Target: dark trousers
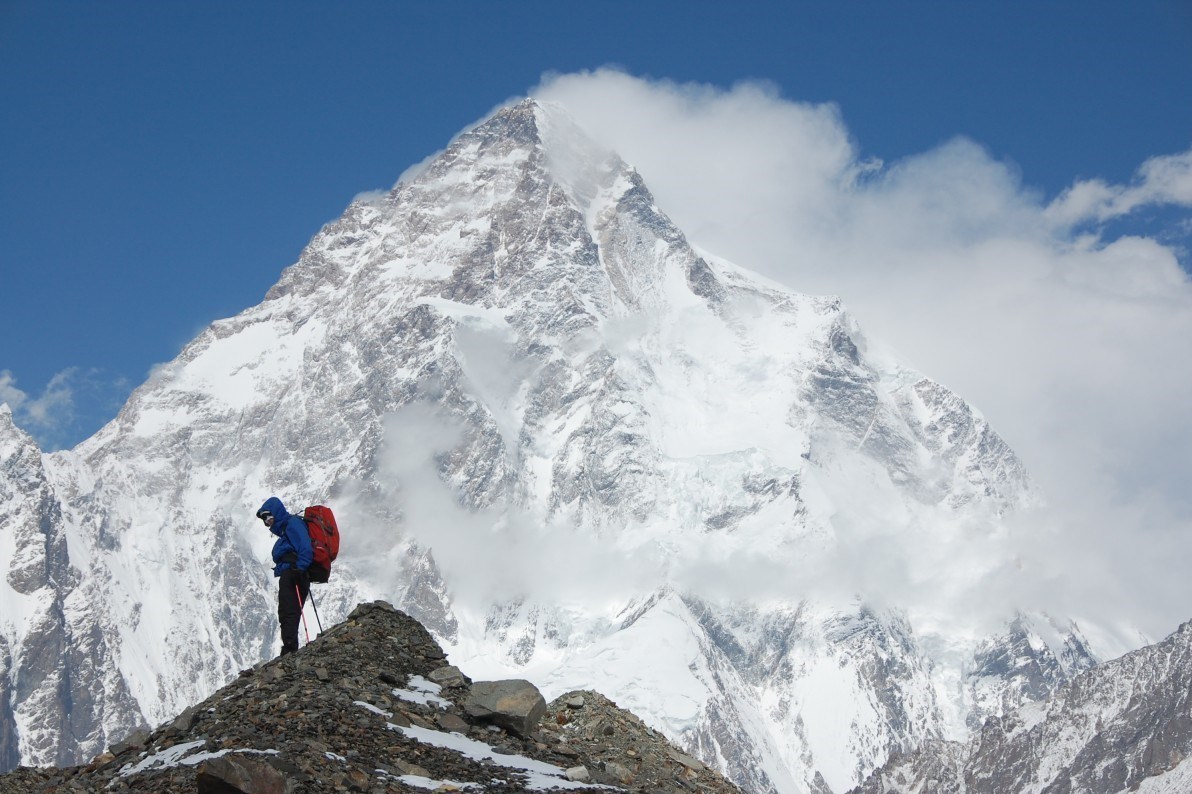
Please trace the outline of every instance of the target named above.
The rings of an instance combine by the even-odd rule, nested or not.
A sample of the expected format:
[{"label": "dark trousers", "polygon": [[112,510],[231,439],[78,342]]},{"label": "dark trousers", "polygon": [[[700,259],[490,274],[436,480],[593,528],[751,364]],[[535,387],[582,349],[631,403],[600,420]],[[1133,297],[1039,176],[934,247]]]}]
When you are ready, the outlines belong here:
[{"label": "dark trousers", "polygon": [[287,569],[281,572],[279,577],[278,614],[283,646],[282,655],[298,650],[298,628],[303,606],[309,595],[310,582],[307,572]]}]

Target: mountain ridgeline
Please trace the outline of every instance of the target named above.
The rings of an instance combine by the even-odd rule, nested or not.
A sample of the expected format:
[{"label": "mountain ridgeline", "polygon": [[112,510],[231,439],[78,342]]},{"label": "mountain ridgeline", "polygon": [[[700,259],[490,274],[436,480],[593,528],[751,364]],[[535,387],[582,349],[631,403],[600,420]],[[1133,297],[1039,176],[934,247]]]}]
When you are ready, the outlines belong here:
[{"label": "mountain ridgeline", "polygon": [[527,100],[495,112],[383,196],[361,198],[318,233],[260,304],[210,326],[136,390],[114,421],[74,449],[44,455],[0,407],[0,509],[7,518],[0,550],[0,767],[81,764],[138,728],[161,724],[276,652],[276,593],[266,562],[269,540],[251,516],[266,495],[333,505],[346,535],[334,578],[317,592],[324,619],[341,620],[360,602],[384,598],[426,625],[460,669],[531,678],[549,697],[579,689],[599,691],[748,792],[843,792],[899,754],[966,741],[985,724],[1041,703],[1099,661],[1076,624],[1062,616],[1008,612],[1000,626],[948,636],[939,627],[963,623],[962,607],[936,598],[927,622],[889,592],[866,592],[895,570],[920,583],[948,572],[947,548],[1006,534],[1005,520],[1037,502],[1023,465],[978,412],[950,390],[905,366],[867,339],[836,298],[804,296],[695,248],[658,206],[641,174],[576,127],[562,108]]}]

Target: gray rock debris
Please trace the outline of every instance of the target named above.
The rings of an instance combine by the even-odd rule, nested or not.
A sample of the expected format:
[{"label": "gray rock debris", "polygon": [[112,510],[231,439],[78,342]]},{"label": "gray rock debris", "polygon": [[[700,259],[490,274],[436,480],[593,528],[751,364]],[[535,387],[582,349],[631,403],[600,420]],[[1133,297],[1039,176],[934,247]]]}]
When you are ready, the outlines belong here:
[{"label": "gray rock debris", "polygon": [[[586,690],[561,695],[549,704],[538,734],[558,757],[586,760],[584,764],[592,782],[603,785],[661,792],[683,792],[698,791],[722,794],[739,790],[718,772],[670,744],[661,734],[645,725],[641,720],[597,692]],[[578,766],[573,759],[567,766],[572,769]]]},{"label": "gray rock debris", "polygon": [[[710,794],[739,794],[739,790],[710,770],[698,771],[674,760],[678,751],[637,719],[594,692],[572,693],[548,712],[539,691],[525,681],[480,682],[471,686],[446,687],[426,704],[409,700],[406,682],[444,669],[445,654],[421,623],[381,602],[362,605],[299,652],[245,671],[228,686],[150,732],[132,736],[86,765],[66,768],[21,768],[0,777],[0,794],[34,794],[99,792],[151,794],[281,794],[400,793],[415,791],[402,777],[413,774],[445,787],[474,786],[491,792],[526,791],[525,771],[475,759],[426,738],[459,745],[461,736],[493,751],[552,765],[559,780],[587,781],[641,794],[677,794],[702,790]],[[499,710],[509,710],[502,722],[516,722],[518,731],[493,722]],[[472,714],[483,701],[488,712],[482,719]]]}]

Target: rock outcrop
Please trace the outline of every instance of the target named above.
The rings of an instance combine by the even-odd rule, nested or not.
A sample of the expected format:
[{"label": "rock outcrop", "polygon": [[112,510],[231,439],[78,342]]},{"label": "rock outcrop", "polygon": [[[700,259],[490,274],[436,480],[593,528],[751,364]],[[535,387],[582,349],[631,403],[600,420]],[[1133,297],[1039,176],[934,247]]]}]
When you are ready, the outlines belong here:
[{"label": "rock outcrop", "polygon": [[617,707],[611,700],[594,691],[584,690],[563,694],[549,705],[541,732],[548,737],[558,739],[557,747],[589,759],[605,774],[599,776],[607,782],[627,787],[641,780],[677,780],[688,790],[706,790],[708,766],[671,745],[663,736],[647,726],[635,715]]},{"label": "rock outcrop", "polygon": [[595,692],[569,693],[548,706],[529,681],[475,682],[447,664],[443,650],[421,624],[383,601],[363,605],[298,652],[244,671],[233,683],[153,730],[136,732],[84,766],[64,768],[21,768],[0,778],[0,794],[106,791],[110,792],[283,794],[333,792],[485,791],[502,792],[600,787],[643,792],[707,792],[729,794],[740,791],[714,771],[679,751],[635,717]]}]

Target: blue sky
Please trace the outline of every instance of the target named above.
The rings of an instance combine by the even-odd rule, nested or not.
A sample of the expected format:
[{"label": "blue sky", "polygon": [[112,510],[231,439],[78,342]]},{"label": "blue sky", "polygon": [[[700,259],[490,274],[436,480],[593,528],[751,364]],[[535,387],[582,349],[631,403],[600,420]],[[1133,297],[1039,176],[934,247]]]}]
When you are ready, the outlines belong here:
[{"label": "blue sky", "polygon": [[[1187,151],[1192,141],[1192,7],[1185,2],[809,3],[635,2],[556,2],[451,2],[255,3],[0,2],[0,153],[0,286],[5,314],[0,343],[0,394],[22,405],[15,418],[48,449],[72,446],[110,419],[154,364],[169,360],[208,323],[257,303],[322,224],[337,217],[357,193],[389,187],[406,168],[442,148],[453,135],[500,103],[538,87],[546,73],[570,74],[612,65],[635,78],[729,89],[745,80],[765,81],[777,97],[797,103],[834,103],[859,156],[895,164],[964,135],[1021,180],[1021,190],[1048,202],[1081,178],[1126,185],[1147,158]],[[1115,221],[1181,240],[1188,215],[1158,207]]]}]

